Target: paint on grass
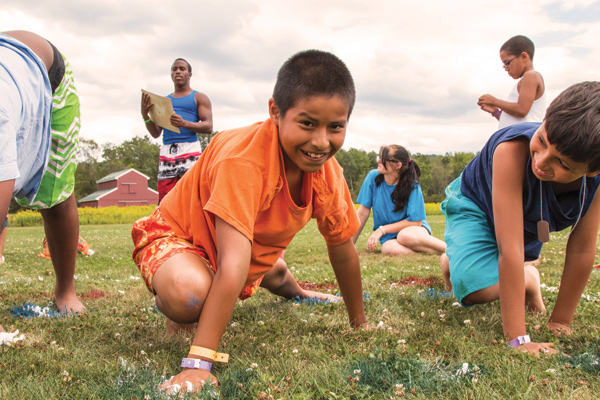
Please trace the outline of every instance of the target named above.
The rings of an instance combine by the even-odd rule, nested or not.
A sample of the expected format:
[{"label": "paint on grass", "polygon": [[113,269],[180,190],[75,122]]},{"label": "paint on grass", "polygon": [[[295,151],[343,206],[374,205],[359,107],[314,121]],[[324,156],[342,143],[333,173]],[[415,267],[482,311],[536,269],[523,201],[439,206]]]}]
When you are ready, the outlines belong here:
[{"label": "paint on grass", "polygon": [[87,292],[80,295],[80,298],[83,299],[96,300],[100,298],[106,297],[106,293],[101,289],[93,288],[89,288],[91,289]]},{"label": "paint on grass", "polygon": [[405,286],[423,286],[430,287],[443,285],[443,281],[441,278],[434,276],[430,276],[427,278],[422,278],[415,276],[409,276],[407,277],[395,282],[392,282],[392,287]]},{"label": "paint on grass", "polygon": [[337,289],[339,286],[335,283],[330,282],[318,283],[313,282],[309,281],[299,281],[298,283],[303,289],[307,290],[320,291]]}]

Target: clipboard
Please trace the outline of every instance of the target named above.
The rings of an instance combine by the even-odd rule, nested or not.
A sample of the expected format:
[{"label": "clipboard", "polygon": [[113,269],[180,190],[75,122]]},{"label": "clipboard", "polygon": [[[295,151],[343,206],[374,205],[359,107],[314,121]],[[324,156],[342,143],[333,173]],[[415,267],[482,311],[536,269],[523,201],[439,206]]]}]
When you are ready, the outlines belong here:
[{"label": "clipboard", "polygon": [[169,98],[152,93],[142,89],[142,93],[148,94],[152,101],[153,105],[149,111],[149,115],[152,121],[159,126],[177,133],[181,133],[180,132],[179,128],[171,125],[170,120],[171,115],[174,113],[171,100]]}]

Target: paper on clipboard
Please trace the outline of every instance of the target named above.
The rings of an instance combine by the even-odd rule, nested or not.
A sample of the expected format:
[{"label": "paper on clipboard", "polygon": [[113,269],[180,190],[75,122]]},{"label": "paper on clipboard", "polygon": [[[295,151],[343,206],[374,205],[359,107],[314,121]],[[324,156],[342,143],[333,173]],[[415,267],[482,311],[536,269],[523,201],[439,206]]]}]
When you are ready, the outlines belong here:
[{"label": "paper on clipboard", "polygon": [[179,128],[174,126],[170,123],[170,117],[174,112],[171,101],[169,98],[152,93],[142,89],[142,92],[149,95],[152,101],[153,105],[149,111],[149,115],[152,121],[159,126],[177,133],[181,133],[180,132]]}]

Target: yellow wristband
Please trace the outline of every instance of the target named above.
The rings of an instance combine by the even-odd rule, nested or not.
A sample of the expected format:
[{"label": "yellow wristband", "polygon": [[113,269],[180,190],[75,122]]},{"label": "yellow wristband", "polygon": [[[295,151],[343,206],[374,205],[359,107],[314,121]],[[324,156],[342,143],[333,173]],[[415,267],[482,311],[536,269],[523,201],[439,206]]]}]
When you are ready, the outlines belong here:
[{"label": "yellow wristband", "polygon": [[213,361],[227,363],[229,358],[229,354],[219,353],[213,350],[197,346],[191,346],[189,354],[190,354],[211,359]]}]

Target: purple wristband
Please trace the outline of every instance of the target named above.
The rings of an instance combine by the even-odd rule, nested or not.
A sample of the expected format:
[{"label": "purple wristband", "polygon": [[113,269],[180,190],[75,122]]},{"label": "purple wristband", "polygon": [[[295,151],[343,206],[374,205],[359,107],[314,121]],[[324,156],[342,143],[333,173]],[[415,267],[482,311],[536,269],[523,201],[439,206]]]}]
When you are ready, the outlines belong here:
[{"label": "purple wristband", "polygon": [[195,369],[202,369],[206,370],[210,372],[212,367],[212,363],[199,359],[187,358],[183,358],[181,363],[181,367]]},{"label": "purple wristband", "polygon": [[527,343],[531,342],[529,335],[522,335],[524,336],[519,336],[512,340],[508,342],[508,344],[511,348],[515,348]]},{"label": "purple wristband", "polygon": [[498,118],[498,117],[502,112],[501,108],[500,110],[499,108],[498,110],[494,115],[493,113],[493,117]]}]

